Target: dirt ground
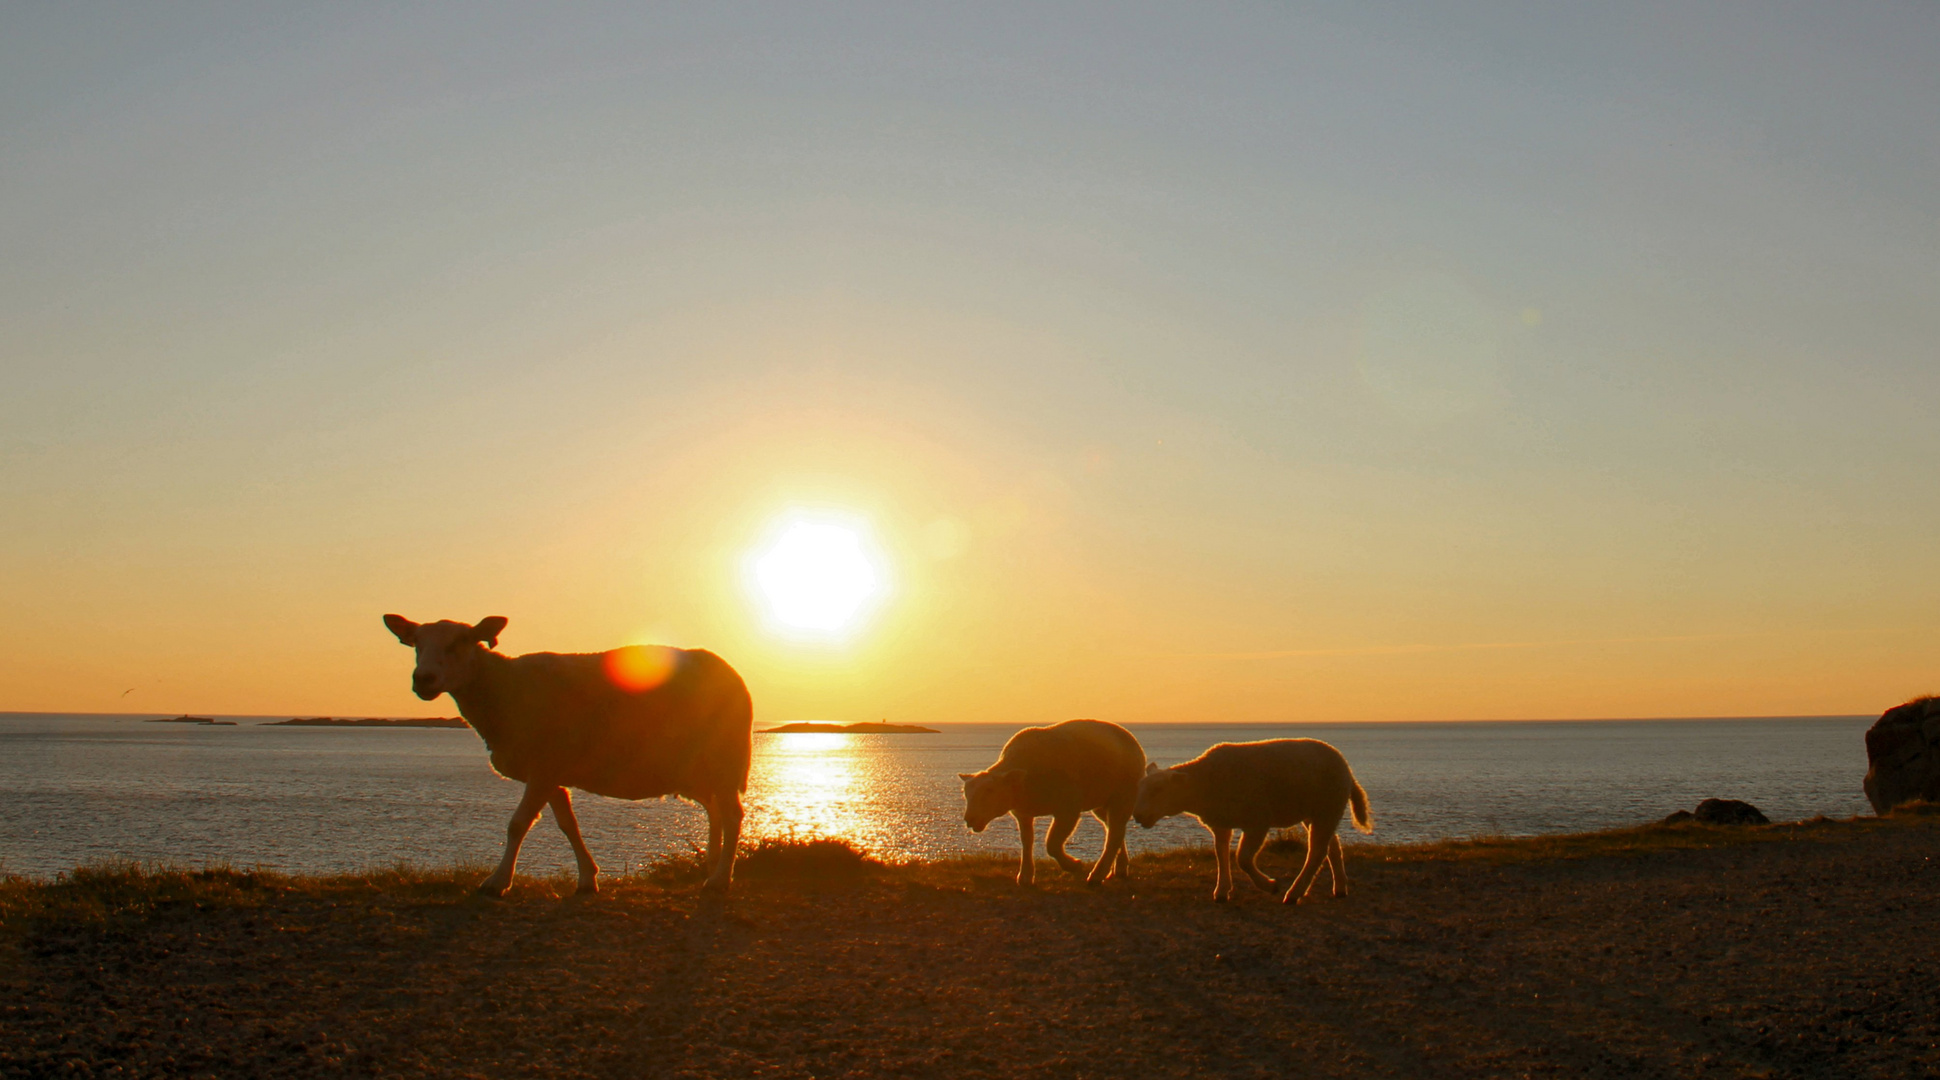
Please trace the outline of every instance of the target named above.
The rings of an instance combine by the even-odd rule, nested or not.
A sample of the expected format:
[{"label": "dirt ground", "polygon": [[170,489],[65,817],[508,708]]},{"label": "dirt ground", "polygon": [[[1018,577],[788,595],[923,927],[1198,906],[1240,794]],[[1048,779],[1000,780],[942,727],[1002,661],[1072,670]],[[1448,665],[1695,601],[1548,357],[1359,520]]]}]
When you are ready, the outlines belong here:
[{"label": "dirt ground", "polygon": [[466,895],[467,878],[406,872],[315,881],[232,874],[81,873],[60,884],[0,884],[0,1076],[941,1077],[1391,1076],[1396,1077],[1940,1077],[1939,817],[1921,816],[1757,828],[1684,827],[1533,841],[1349,850],[1353,896],[1286,908],[1246,886],[1233,904],[1212,904],[1210,851],[1137,860],[1131,884],[1090,889],[1043,864],[1037,889],[1018,889],[992,861],[744,879],[724,904],[644,879],[614,882],[597,898],[558,899],[561,882],[526,884],[496,903]]}]

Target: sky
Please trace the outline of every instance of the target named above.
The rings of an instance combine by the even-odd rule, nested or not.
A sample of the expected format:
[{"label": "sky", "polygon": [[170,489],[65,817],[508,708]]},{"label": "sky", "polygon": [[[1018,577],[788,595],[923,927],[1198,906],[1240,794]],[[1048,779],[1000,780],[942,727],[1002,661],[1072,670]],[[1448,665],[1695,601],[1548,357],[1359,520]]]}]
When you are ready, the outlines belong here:
[{"label": "sky", "polygon": [[[714,649],[748,679],[758,720],[1280,722],[1872,713],[1940,685],[1940,421],[1940,8],[1931,4],[1011,5],[6,5],[0,23],[0,710],[409,715],[452,711],[410,696],[411,658],[379,620],[509,617],[503,651],[593,651],[641,641]],[[751,561],[791,516],[850,522],[880,568],[882,594],[841,638],[779,634],[749,586]]]}]

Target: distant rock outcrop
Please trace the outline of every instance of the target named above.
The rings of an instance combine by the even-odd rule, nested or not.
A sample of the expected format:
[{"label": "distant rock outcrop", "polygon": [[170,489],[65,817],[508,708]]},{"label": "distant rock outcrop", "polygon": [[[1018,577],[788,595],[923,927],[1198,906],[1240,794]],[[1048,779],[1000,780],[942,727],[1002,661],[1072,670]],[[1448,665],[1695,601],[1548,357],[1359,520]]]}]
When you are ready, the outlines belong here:
[{"label": "distant rock outcrop", "polygon": [[359,718],[311,717],[269,722],[262,726],[358,727],[409,728],[467,728],[468,724],[463,718]]},{"label": "distant rock outcrop", "polygon": [[863,722],[844,724],[809,722],[794,722],[767,729],[761,729],[758,733],[802,734],[807,733],[838,734],[894,734],[939,733],[937,729],[916,725],[881,722]]},{"label": "distant rock outcrop", "polygon": [[1886,711],[1865,734],[1869,766],[1862,787],[1876,813],[1884,814],[1897,805],[1916,800],[1940,801],[1940,696],[1915,699]]},{"label": "distant rock outcrop", "polygon": [[1769,820],[1758,808],[1747,802],[1736,800],[1709,798],[1700,802],[1694,811],[1677,811],[1667,817],[1663,824],[1676,824],[1687,822],[1716,825],[1761,825],[1770,824]]}]

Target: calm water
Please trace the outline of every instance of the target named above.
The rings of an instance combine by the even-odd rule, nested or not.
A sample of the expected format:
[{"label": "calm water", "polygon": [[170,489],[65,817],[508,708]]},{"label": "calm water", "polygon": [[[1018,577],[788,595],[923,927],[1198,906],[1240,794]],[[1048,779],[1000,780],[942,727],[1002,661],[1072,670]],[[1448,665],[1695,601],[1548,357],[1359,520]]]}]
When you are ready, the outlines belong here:
[{"label": "calm water", "polygon": [[[339,872],[407,862],[423,865],[480,864],[494,860],[520,787],[491,773],[478,737],[464,729],[357,730],[260,726],[246,717],[235,728],[142,723],[138,717],[0,714],[0,871],[39,876],[110,858],[192,865],[216,862],[297,872]],[[1297,736],[1321,738],[1342,748],[1371,797],[1381,842],[1588,830],[1641,823],[1710,796],[1747,799],[1777,820],[1865,813],[1863,732],[1872,718],[1248,726],[1134,725],[1151,759],[1166,765],[1187,759],[1214,742]],[[992,763],[1013,725],[957,725],[935,735],[757,735],[749,797],[749,834],[840,835],[888,858],[1015,851],[1015,830],[1002,820],[978,836],[963,827],[958,774]],[[705,838],[705,814],[679,801],[631,803],[582,794],[577,800],[583,830],[603,869],[621,871]],[[571,867],[570,852],[548,820],[542,820],[527,842],[521,868],[544,872]],[[1131,831],[1132,851],[1204,842],[1204,832],[1186,819],[1169,819],[1156,829]],[[1088,818],[1071,845],[1079,855],[1096,854],[1103,830]]]}]

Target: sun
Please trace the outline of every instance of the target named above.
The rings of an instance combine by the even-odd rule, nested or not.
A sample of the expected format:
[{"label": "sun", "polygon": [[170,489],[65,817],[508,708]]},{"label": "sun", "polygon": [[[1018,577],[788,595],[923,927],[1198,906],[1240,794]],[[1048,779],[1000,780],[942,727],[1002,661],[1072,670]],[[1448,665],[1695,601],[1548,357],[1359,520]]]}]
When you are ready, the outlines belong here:
[{"label": "sun", "polygon": [[751,586],[774,622],[784,630],[821,636],[840,635],[855,629],[886,592],[886,576],[861,524],[836,519],[794,516],[775,531],[773,540],[750,561]]}]

